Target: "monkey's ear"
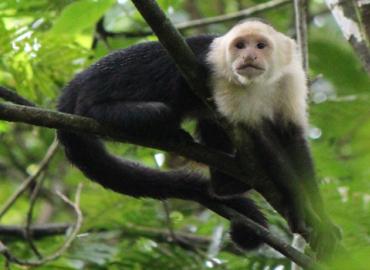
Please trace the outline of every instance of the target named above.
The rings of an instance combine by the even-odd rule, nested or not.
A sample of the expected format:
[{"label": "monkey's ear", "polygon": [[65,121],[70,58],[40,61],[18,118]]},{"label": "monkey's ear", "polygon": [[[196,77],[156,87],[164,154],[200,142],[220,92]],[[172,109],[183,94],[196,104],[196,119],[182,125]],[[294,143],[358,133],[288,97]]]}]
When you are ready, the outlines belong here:
[{"label": "monkey's ear", "polygon": [[210,50],[207,56],[207,61],[211,66],[213,70],[214,74],[214,75],[223,77],[226,76],[230,76],[230,73],[227,56],[227,41],[224,35],[221,37],[215,38],[210,47]]},{"label": "monkey's ear", "polygon": [[282,57],[282,62],[283,66],[289,65],[295,57],[297,53],[297,45],[295,41],[295,40],[280,33],[278,33],[279,37],[278,37],[280,42],[279,42],[281,46],[279,46],[279,51],[281,51]]}]

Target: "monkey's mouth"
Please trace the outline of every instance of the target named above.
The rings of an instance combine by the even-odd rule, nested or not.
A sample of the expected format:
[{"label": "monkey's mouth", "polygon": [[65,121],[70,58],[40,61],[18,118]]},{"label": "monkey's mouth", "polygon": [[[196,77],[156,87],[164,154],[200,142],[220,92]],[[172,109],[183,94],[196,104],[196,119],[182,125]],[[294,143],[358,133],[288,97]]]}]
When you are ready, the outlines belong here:
[{"label": "monkey's mouth", "polygon": [[263,68],[253,64],[243,64],[239,66],[238,65],[237,70],[240,71],[250,69],[254,69],[263,71],[264,70]]}]

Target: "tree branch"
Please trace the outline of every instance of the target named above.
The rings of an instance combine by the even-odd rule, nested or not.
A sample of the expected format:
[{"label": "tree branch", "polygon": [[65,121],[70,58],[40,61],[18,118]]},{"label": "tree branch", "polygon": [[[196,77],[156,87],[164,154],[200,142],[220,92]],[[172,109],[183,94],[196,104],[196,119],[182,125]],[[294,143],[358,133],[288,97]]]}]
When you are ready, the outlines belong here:
[{"label": "tree branch", "polygon": [[297,41],[300,51],[302,62],[303,67],[307,74],[308,68],[308,56],[307,33],[308,11],[308,0],[294,0],[295,27],[296,31]]},{"label": "tree branch", "polygon": [[[354,50],[358,55],[361,60],[363,65],[365,69],[370,76],[370,49],[367,38],[369,38],[363,28],[357,16],[355,4],[352,1],[326,0],[326,3],[336,21],[342,32],[344,37],[348,40]],[[365,5],[361,5],[363,9],[364,14],[369,14],[370,5],[369,4]]]},{"label": "tree branch", "polygon": [[356,10],[359,20],[361,27],[361,29],[365,39],[365,42],[367,46],[369,54],[370,56],[370,1],[366,0],[352,0]]},{"label": "tree branch", "polygon": [[[139,226],[135,224],[128,224],[118,229],[92,228],[86,232],[91,233],[108,232],[110,231],[119,232],[120,236],[125,239],[144,237],[151,239],[158,242],[175,243],[176,245],[178,240],[180,245],[184,242],[194,246],[196,248],[200,248],[206,250],[209,246],[212,240],[210,237],[196,235],[180,231],[174,231],[172,233],[167,229],[161,229],[142,226]],[[32,225],[30,228],[30,232],[34,239],[41,239],[47,237],[57,236],[66,234],[73,226],[73,224],[68,224],[50,223],[52,224]],[[0,225],[0,239],[13,239],[17,240],[19,239],[26,240],[24,232],[25,228],[24,226],[12,225]],[[223,246],[223,250],[239,255],[242,253],[232,242],[228,241]],[[172,234],[175,234],[176,238],[173,239]]]}]

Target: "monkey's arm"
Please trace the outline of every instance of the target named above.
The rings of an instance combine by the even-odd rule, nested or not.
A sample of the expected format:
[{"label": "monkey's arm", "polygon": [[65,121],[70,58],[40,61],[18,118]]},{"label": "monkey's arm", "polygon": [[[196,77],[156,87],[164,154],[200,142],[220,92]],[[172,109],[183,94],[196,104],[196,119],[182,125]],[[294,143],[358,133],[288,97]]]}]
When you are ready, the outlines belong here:
[{"label": "monkey's arm", "polygon": [[[197,134],[201,142],[202,143],[212,148],[231,154],[234,152],[234,148],[228,136],[221,126],[209,119],[203,119],[198,121],[197,128]],[[223,196],[233,195],[242,193],[251,188],[239,180],[216,169],[211,167],[210,169],[211,179],[211,184],[212,190],[216,195]]]}]

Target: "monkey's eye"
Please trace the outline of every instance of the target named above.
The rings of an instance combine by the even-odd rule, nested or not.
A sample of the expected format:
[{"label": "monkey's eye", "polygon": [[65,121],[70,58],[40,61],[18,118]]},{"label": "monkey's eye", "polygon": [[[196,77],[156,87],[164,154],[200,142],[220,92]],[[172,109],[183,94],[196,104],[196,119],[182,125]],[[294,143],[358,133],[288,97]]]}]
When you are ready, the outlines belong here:
[{"label": "monkey's eye", "polygon": [[241,49],[245,48],[245,43],[242,41],[240,41],[236,43],[235,46],[237,49]]},{"label": "monkey's eye", "polygon": [[261,43],[258,43],[256,47],[259,49],[264,49],[267,45],[265,43],[259,42]]}]

